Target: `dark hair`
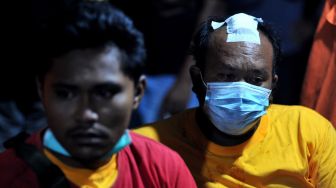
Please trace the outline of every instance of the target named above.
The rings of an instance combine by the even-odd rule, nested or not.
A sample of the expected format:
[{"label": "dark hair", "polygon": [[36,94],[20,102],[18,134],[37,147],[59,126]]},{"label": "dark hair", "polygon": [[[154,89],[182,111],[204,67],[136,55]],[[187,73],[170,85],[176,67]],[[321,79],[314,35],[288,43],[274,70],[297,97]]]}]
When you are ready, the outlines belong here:
[{"label": "dark hair", "polygon": [[40,62],[38,75],[41,81],[50,68],[52,59],[58,57],[76,49],[96,48],[103,47],[114,46],[118,47],[121,52],[122,67],[122,71],[136,82],[143,72],[143,65],[145,58],[145,50],[143,36],[134,26],[132,21],[122,12],[106,2],[79,2],[67,4],[63,2],[64,4],[56,9],[52,7],[48,16],[46,25],[41,29],[40,48],[38,52],[40,57],[39,62]]},{"label": "dark hair", "polygon": [[[196,66],[197,66],[202,70],[200,71],[204,71],[206,53],[207,53],[209,42],[210,37],[214,30],[211,26],[211,22],[213,21],[220,22],[224,22],[226,18],[222,17],[211,17],[204,22],[203,22],[198,30],[194,35],[191,47],[190,52],[193,55],[196,62]],[[275,75],[276,71],[276,65],[280,62],[281,54],[280,42],[276,34],[272,28],[270,24],[263,22],[259,23],[258,24],[258,30],[259,30],[268,38],[271,43],[273,47],[273,68],[272,72],[273,76]]]}]

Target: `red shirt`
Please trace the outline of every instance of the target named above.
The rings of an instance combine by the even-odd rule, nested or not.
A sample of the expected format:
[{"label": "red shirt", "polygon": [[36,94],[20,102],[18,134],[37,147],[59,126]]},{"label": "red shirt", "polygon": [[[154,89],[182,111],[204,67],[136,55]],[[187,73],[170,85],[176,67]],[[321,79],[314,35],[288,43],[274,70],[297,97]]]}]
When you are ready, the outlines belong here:
[{"label": "red shirt", "polygon": [[[134,187],[138,188],[165,187],[167,188],[172,187],[190,188],[197,187],[191,175],[184,162],[178,154],[161,144],[134,133],[130,133],[132,139],[132,143],[118,153],[118,176],[112,188],[129,188]],[[13,149],[9,149],[0,155],[0,172],[1,176],[0,183],[0,187],[14,187],[35,188],[39,187],[38,179],[32,170],[21,158],[17,157]],[[26,143],[34,144],[37,148],[42,149],[41,134],[35,134],[28,139]],[[72,187],[76,187],[74,184]]]}]

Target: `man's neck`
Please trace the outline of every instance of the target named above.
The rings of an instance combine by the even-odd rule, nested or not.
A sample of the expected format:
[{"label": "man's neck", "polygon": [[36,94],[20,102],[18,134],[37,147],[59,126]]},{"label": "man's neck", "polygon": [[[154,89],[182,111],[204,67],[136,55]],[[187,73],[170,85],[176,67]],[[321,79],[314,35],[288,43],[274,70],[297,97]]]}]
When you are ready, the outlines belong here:
[{"label": "man's neck", "polygon": [[260,120],[252,123],[256,124],[247,132],[242,135],[230,135],[222,132],[215,127],[210,121],[204,113],[201,108],[198,108],[196,113],[196,117],[195,117],[199,127],[204,135],[211,141],[219,145],[226,146],[233,146],[238,145],[246,141],[252,137],[256,130],[259,124]]}]

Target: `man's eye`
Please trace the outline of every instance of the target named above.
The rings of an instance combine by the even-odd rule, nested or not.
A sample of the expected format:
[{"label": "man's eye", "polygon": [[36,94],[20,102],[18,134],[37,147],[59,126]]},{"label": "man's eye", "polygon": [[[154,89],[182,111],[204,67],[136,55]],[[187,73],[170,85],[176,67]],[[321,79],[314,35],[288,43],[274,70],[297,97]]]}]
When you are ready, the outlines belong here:
[{"label": "man's eye", "polygon": [[94,92],[94,96],[104,99],[108,99],[112,98],[115,94],[117,92],[107,89],[99,89]]},{"label": "man's eye", "polygon": [[249,79],[248,78],[248,83],[259,86],[263,84],[262,83],[266,80],[264,78],[260,77],[254,77]]},{"label": "man's eye", "polygon": [[72,91],[68,89],[55,89],[55,93],[58,98],[63,99],[71,99],[75,96],[75,92]]},{"label": "man's eye", "polygon": [[231,73],[223,73],[218,75],[219,79],[220,80],[225,82],[229,82],[236,81],[236,75]]}]

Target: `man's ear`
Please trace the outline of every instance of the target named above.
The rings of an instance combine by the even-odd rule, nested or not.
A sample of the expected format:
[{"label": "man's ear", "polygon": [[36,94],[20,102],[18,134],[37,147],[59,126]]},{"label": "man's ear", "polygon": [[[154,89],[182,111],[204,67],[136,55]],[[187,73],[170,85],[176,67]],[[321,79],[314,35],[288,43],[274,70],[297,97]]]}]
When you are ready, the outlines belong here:
[{"label": "man's ear", "polygon": [[141,75],[139,78],[137,85],[135,87],[135,93],[133,101],[133,109],[137,109],[140,103],[145,91],[146,85],[146,79],[145,75]]},{"label": "man's ear", "polygon": [[278,76],[279,75],[275,74],[272,79],[272,88],[273,90],[276,86],[278,81]]},{"label": "man's ear", "polygon": [[205,97],[206,91],[206,87],[203,80],[202,75],[200,68],[194,65],[192,66],[191,66],[189,70],[191,78],[193,85],[192,90],[197,96],[200,104],[203,104],[203,101]]}]

